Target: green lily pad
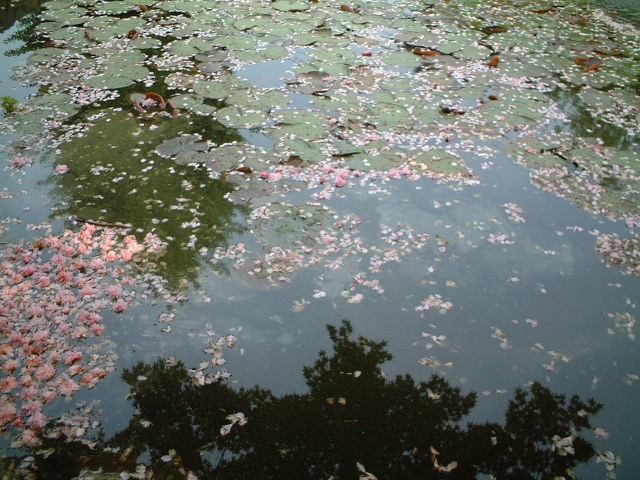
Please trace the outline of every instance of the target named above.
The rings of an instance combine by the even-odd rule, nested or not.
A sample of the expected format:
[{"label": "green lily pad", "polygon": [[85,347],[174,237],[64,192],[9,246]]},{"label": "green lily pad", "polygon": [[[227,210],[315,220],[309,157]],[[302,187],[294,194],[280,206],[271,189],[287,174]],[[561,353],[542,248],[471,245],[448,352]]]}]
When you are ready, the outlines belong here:
[{"label": "green lily pad", "polygon": [[62,57],[68,54],[64,49],[58,48],[49,47],[36,50],[28,57],[28,62],[35,63],[49,61],[57,57]]},{"label": "green lily pad", "polygon": [[387,64],[392,66],[411,67],[415,67],[419,66],[420,62],[420,57],[410,52],[399,50],[397,51],[391,51],[386,53],[381,56],[381,60]]},{"label": "green lily pad", "polygon": [[51,40],[61,40],[65,41],[80,40],[85,38],[85,31],[83,28],[73,27],[64,27],[51,32],[48,35]]},{"label": "green lily pad", "polygon": [[209,155],[209,160],[206,167],[215,172],[219,173],[232,171],[240,167],[248,167],[255,171],[263,169],[264,165],[263,160],[265,156],[265,152],[253,146],[239,143],[230,143],[210,150]]},{"label": "green lily pad", "polygon": [[81,25],[88,20],[87,13],[89,12],[84,8],[75,6],[75,8],[62,7],[58,9],[53,9],[49,8],[49,10],[42,13],[41,17],[44,22],[50,21],[59,24],[60,26],[65,25]]},{"label": "green lily pad", "polygon": [[326,113],[322,112],[303,109],[285,109],[276,111],[272,114],[275,126],[266,134],[273,138],[280,138],[285,135],[292,135],[309,140],[313,140],[322,136],[329,130],[330,124]]},{"label": "green lily pad", "polygon": [[251,221],[254,225],[254,231],[258,239],[268,245],[277,245],[286,248],[306,247],[315,245],[322,230],[332,223],[332,212],[327,208],[317,204],[302,204],[294,205],[276,202],[267,205],[252,215]]},{"label": "green lily pad", "polygon": [[314,33],[302,33],[296,35],[293,39],[294,44],[300,46],[308,46],[312,45],[321,41],[319,37]]},{"label": "green lily pad", "polygon": [[249,109],[235,105],[233,105],[220,109],[217,113],[217,120],[224,125],[233,128],[244,128],[248,129],[262,126],[266,123],[267,117],[266,113],[260,109]]},{"label": "green lily pad", "polygon": [[464,160],[443,149],[433,149],[418,154],[414,156],[410,157],[408,165],[411,169],[424,174],[432,174],[449,176],[468,172]]},{"label": "green lily pad", "polygon": [[253,34],[258,35],[263,39],[268,36],[274,39],[283,38],[290,38],[295,34],[295,30],[288,25],[279,23],[274,23],[273,20],[270,21],[266,19],[256,25],[251,31]]},{"label": "green lily pad", "polygon": [[258,25],[265,19],[261,16],[246,16],[248,17],[241,18],[237,20],[233,23],[233,27],[240,31],[244,31],[249,30]]},{"label": "green lily pad", "polygon": [[139,50],[152,49],[159,48],[162,44],[161,40],[151,37],[140,37],[136,39],[130,40],[130,44],[132,48],[141,49]]},{"label": "green lily pad", "polygon": [[240,90],[232,93],[226,100],[227,103],[249,109],[259,109],[265,112],[269,111],[275,108],[283,108],[287,106],[291,100],[288,94],[279,90],[273,89],[267,89],[253,88],[248,91],[244,90]]},{"label": "green lily pad", "polygon": [[514,158],[520,163],[522,163],[532,168],[552,168],[567,165],[566,156],[566,149],[564,143],[560,140],[541,139],[533,137],[522,137],[514,140],[508,143],[506,149],[506,153]]},{"label": "green lily pad", "polygon": [[345,158],[344,162],[347,167],[353,170],[365,171],[386,171],[392,168],[397,167],[401,164],[404,158],[404,154],[398,149],[371,149],[364,153],[357,154]]},{"label": "green lily pad", "polygon": [[217,50],[212,50],[201,53],[195,56],[195,60],[202,62],[222,62],[228,59],[228,52],[224,49],[215,49]]},{"label": "green lily pad", "polygon": [[237,90],[245,90],[250,88],[251,84],[249,81],[230,75],[225,75],[213,80],[206,80],[198,81],[194,84],[193,89],[195,93],[204,97],[223,100]]},{"label": "green lily pad", "polygon": [[128,2],[116,0],[112,0],[105,3],[98,4],[95,8],[98,13],[116,14],[121,14],[126,13],[134,9],[134,5]]},{"label": "green lily pad", "polygon": [[304,1],[300,0],[277,0],[271,4],[272,8],[281,11],[290,12],[305,11],[309,9],[309,2]]},{"label": "green lily pad", "polygon": [[598,111],[608,110],[613,109],[616,105],[616,103],[609,93],[594,89],[594,88],[587,87],[582,89],[579,95],[586,104],[592,109]]},{"label": "green lily pad", "polygon": [[143,80],[150,74],[149,70],[141,66],[133,65],[119,68],[115,66],[109,69],[103,74],[85,80],[85,83],[96,88],[115,89],[122,88],[133,84]]},{"label": "green lily pad", "polygon": [[232,51],[241,50],[247,50],[256,48],[257,44],[257,40],[251,36],[236,33],[235,35],[222,36],[214,38],[211,42],[216,46],[224,47]]},{"label": "green lily pad", "polygon": [[181,72],[178,72],[167,75],[165,78],[165,84],[170,88],[175,89],[186,90],[192,88],[195,80],[193,76]]},{"label": "green lily pad", "polygon": [[322,64],[330,63],[339,64],[351,64],[357,57],[354,51],[339,49],[323,49],[321,50],[317,50],[310,54],[311,59]]},{"label": "green lily pad", "polygon": [[217,110],[214,106],[208,105],[203,103],[205,97],[195,94],[187,94],[183,95],[179,95],[172,98],[173,103],[180,109],[185,109],[193,112],[199,115],[203,115],[215,117]]},{"label": "green lily pad", "polygon": [[138,64],[146,60],[146,54],[136,50],[123,51],[108,49],[110,50],[101,49],[102,54],[98,53],[94,50],[90,51],[95,55],[97,54],[99,57],[106,56],[106,58],[98,58],[100,65],[105,69],[115,69],[119,70],[139,66]]},{"label": "green lily pad", "polygon": [[164,158],[169,158],[185,152],[202,152],[206,151],[210,148],[210,144],[206,141],[203,141],[201,135],[191,134],[185,134],[165,141],[156,147],[155,153]]},{"label": "green lily pad", "polygon": [[41,111],[36,111],[32,112],[15,112],[11,114],[12,126],[17,132],[33,135],[41,134],[43,130],[43,123],[49,115],[47,112]]},{"label": "green lily pad", "polygon": [[187,56],[187,57],[200,54],[212,50],[212,42],[207,40],[195,37],[190,39],[173,41],[169,46],[169,51],[172,55],[183,56]]},{"label": "green lily pad", "polygon": [[297,159],[305,164],[315,164],[320,163],[326,160],[327,156],[322,150],[325,142],[311,142],[303,139],[295,138],[284,138],[274,145],[273,149],[274,153],[278,158],[280,163],[288,163],[293,159]]},{"label": "green lily pad", "polygon": [[203,9],[203,5],[199,2],[185,2],[177,0],[172,0],[159,3],[158,7],[168,12],[200,13]]},{"label": "green lily pad", "polygon": [[316,108],[325,110],[329,112],[338,112],[344,110],[351,110],[359,107],[363,100],[356,93],[339,91],[332,89],[325,93],[316,95],[312,98],[312,103]]},{"label": "green lily pad", "polygon": [[364,116],[368,122],[376,126],[379,131],[406,131],[414,124],[414,120],[408,110],[402,106],[394,103],[376,102],[375,107],[370,109],[370,114]]},{"label": "green lily pad", "polygon": [[199,151],[183,151],[174,156],[172,159],[175,164],[180,165],[198,164],[203,165],[207,163],[209,159],[209,156],[207,152]]}]

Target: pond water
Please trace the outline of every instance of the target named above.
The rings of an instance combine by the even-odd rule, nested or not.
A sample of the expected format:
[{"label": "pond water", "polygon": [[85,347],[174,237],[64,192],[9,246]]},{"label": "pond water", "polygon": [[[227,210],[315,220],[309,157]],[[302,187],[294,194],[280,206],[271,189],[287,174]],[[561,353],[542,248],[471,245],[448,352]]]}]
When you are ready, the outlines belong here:
[{"label": "pond water", "polygon": [[42,8],[20,2],[3,7],[19,20],[0,36],[0,146],[0,288],[0,407],[2,467],[16,478],[281,478],[304,475],[313,478],[554,478],[631,478],[638,469],[639,360],[635,328],[640,289],[640,190],[638,31],[623,10],[613,19],[580,0],[553,5],[495,0],[436,5],[407,1],[368,1],[340,5],[322,1],[48,1]]}]

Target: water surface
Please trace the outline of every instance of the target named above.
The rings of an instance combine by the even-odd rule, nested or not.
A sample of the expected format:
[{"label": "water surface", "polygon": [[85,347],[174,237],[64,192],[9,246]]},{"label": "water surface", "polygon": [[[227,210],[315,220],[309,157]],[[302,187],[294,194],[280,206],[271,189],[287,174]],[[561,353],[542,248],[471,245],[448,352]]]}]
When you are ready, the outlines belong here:
[{"label": "water surface", "polygon": [[[168,479],[171,468],[205,474],[198,452],[232,478],[238,478],[224,449],[243,457],[242,474],[271,464],[257,453],[263,436],[279,436],[290,421],[303,433],[306,406],[328,414],[307,413],[358,444],[342,458],[335,444],[328,448],[337,464],[355,463],[336,475],[376,474],[372,444],[393,452],[394,442],[346,429],[376,414],[376,401],[351,416],[331,413],[369,391],[396,398],[384,413],[407,410],[405,433],[423,425],[422,410],[407,407],[391,381],[407,372],[416,383],[434,381],[443,397],[450,387],[478,394],[473,408],[451,393],[449,421],[466,434],[475,432],[468,424],[501,423],[518,388],[539,384],[556,394],[593,398],[604,406],[580,434],[602,455],[586,461],[574,456],[579,478],[603,478],[608,471],[595,458],[621,458],[615,474],[628,479],[637,469],[638,354],[634,329],[640,290],[632,252],[616,239],[637,241],[638,103],[632,33],[590,16],[589,10],[569,2],[566,9],[519,12],[505,4],[468,1],[458,6],[428,8],[409,2],[373,3],[357,12],[322,3],[299,6],[287,1],[257,9],[257,5],[160,4],[147,10],[122,2],[108,2],[102,12],[88,5],[69,13],[63,1],[46,10],[31,67],[11,75],[13,65],[25,65],[27,56],[10,54],[25,45],[18,38],[5,46],[0,95],[15,97],[29,109],[3,115],[2,237],[9,250],[20,238],[32,246],[45,236],[72,240],[90,226],[109,232],[152,250],[154,234],[165,246],[92,278],[103,302],[100,335],[63,344],[115,369],[72,397],[96,405],[69,412],[73,404],[59,398],[44,407],[58,435],[69,435],[64,425],[81,426],[75,442],[48,440],[37,458],[50,471],[77,447],[87,469],[135,473],[137,463]],[[465,478],[467,462],[449,433],[435,430],[414,440],[416,461],[432,475],[438,449],[441,467],[459,461],[452,474]],[[383,338],[392,359],[380,355],[380,372],[357,356],[343,358],[325,328],[345,320],[372,345]],[[180,106],[177,118],[151,104],[138,111],[132,103],[154,90]],[[323,381],[340,383],[344,376],[369,378],[348,394],[324,390]],[[7,429],[2,446],[6,457],[22,458],[27,451],[8,447],[20,437],[20,424]],[[297,472],[327,474],[323,456],[309,456]],[[539,446],[547,459],[565,461],[548,434]],[[227,370],[232,377],[192,391],[193,382]],[[87,79],[78,83],[49,58],[63,59]],[[557,436],[570,438],[575,412],[562,416]],[[11,287],[15,267],[5,267],[2,286]],[[26,23],[17,23],[2,35],[11,39]],[[127,247],[114,239],[113,248],[125,260]],[[142,38],[116,30],[120,20]],[[415,54],[415,47],[439,49],[437,54]],[[22,403],[9,389],[4,401]],[[343,370],[330,367],[333,351]],[[288,446],[263,455],[287,455]],[[6,330],[1,345],[15,344]],[[156,409],[170,418],[148,418]],[[441,400],[427,396],[425,409]],[[204,406],[208,394],[220,404]],[[61,44],[42,48],[50,37]],[[15,320],[8,309],[3,326]],[[269,395],[249,390],[259,384]],[[534,22],[541,34],[528,35]],[[544,418],[553,405],[539,409]]]}]

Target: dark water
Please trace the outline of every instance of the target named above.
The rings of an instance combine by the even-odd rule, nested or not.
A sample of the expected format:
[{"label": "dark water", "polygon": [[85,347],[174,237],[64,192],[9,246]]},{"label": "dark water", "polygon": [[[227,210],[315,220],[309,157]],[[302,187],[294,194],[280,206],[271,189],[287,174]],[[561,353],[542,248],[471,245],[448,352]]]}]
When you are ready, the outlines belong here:
[{"label": "dark water", "polygon": [[[387,185],[388,198],[371,196],[368,185],[356,186],[326,203],[338,212],[348,212],[365,219],[358,232],[368,246],[381,244],[378,225],[405,225],[443,241],[410,253],[410,261],[383,265],[384,294],[370,294],[361,305],[346,304],[340,294],[349,284],[349,271],[361,269],[358,257],[347,258],[342,269],[311,268],[296,275],[294,284],[267,289],[230,271],[228,276],[200,264],[192,254],[183,262],[197,281],[187,289],[188,302],[180,308],[170,337],[152,320],[165,311],[160,304],[110,318],[110,336],[118,345],[118,373],[97,386],[86,398],[103,398],[104,435],[116,445],[136,445],[157,463],[179,441],[193,450],[188,458],[168,462],[159,475],[180,475],[181,462],[208,471],[204,460],[221,463],[222,450],[245,456],[240,466],[226,465],[219,478],[240,478],[248,472],[259,479],[268,468],[276,479],[295,476],[299,466],[317,465],[319,475],[330,470],[330,464],[359,458],[364,467],[383,478],[425,478],[411,471],[432,473],[431,442],[437,439],[443,467],[469,449],[475,453],[452,474],[467,479],[469,464],[481,464],[484,445],[473,437],[480,430],[492,430],[505,455],[494,457],[501,468],[509,464],[509,450],[535,466],[550,450],[547,437],[540,439],[540,456],[521,451],[529,432],[556,419],[565,430],[581,420],[543,392],[529,404],[508,407],[516,389],[536,379],[556,394],[592,396],[605,406],[590,426],[607,428],[612,439],[598,439],[598,451],[612,450],[623,458],[618,478],[632,478],[638,467],[638,382],[623,383],[639,371],[637,345],[622,333],[607,334],[615,326],[601,313],[623,310],[627,301],[638,302],[638,282],[605,267],[593,250],[593,230],[624,234],[626,227],[578,209],[565,200],[533,187],[527,170],[503,155],[496,155],[494,168],[482,172],[481,184],[473,189],[457,189],[428,180]],[[188,368],[201,362],[205,322],[212,322],[218,332],[234,332],[239,345],[227,353],[232,388],[193,389],[186,371],[169,370],[158,360],[177,353]],[[251,421],[236,444],[193,432],[214,430],[236,411],[246,411]],[[431,291],[429,281],[436,279],[442,295],[456,306],[444,316],[417,314],[415,308]],[[2,204],[2,216],[47,217],[46,206],[27,197]],[[24,61],[24,56],[3,57],[0,93],[22,99],[32,90],[14,85],[8,68]],[[497,223],[518,237],[516,246],[505,248],[484,242],[484,231]],[[425,420],[424,409],[434,408],[428,397],[407,401],[416,390],[411,382],[425,382],[420,389],[445,397],[430,422]],[[12,23],[32,6],[7,6],[0,14],[8,36],[16,31]],[[515,200],[526,213],[527,224],[509,223],[501,206]],[[329,338],[325,324],[338,325],[346,317],[354,328],[352,336]],[[609,5],[620,10],[619,17],[638,23],[639,6],[634,1]],[[410,446],[422,441],[416,452],[392,450],[387,439],[411,435]],[[292,302],[311,295],[321,288],[328,296],[311,302],[303,312],[292,314]],[[120,461],[134,466],[137,452],[96,459],[114,469]],[[604,467],[592,464],[578,469],[581,478],[604,478]],[[385,339],[393,360],[380,353],[365,356],[378,339]],[[405,372],[413,378],[407,384],[380,381],[378,368],[390,379]],[[71,459],[89,453],[83,450],[52,442]],[[448,337],[445,346],[427,344],[421,332]],[[501,431],[505,413],[528,420]],[[492,334],[496,327],[509,333],[509,350]],[[229,230],[228,239],[251,243],[251,235]],[[418,363],[419,358],[437,356],[440,366],[434,369]],[[363,381],[356,389],[342,381],[360,371]],[[352,464],[339,473],[350,479],[364,473]],[[558,358],[551,369],[549,350],[571,356],[570,363]],[[505,473],[495,466],[499,478],[525,478],[523,473]],[[472,391],[479,393],[473,410],[464,396]],[[439,371],[450,384],[428,379],[432,371]],[[469,155],[468,164],[480,172],[482,161]],[[54,473],[65,458],[54,458],[47,466]],[[307,201],[305,192],[291,195],[288,200]],[[235,221],[242,222],[242,212],[225,212]],[[371,340],[348,343],[360,334]],[[268,393],[249,390],[259,383]],[[434,421],[457,425],[434,428]],[[597,441],[588,430],[585,439]],[[385,462],[399,467],[385,470]],[[268,73],[245,71],[248,76]]]},{"label": "dark water", "polygon": [[630,22],[636,25],[640,25],[640,3],[634,0],[592,0],[593,4],[601,7],[611,14],[616,20]]}]

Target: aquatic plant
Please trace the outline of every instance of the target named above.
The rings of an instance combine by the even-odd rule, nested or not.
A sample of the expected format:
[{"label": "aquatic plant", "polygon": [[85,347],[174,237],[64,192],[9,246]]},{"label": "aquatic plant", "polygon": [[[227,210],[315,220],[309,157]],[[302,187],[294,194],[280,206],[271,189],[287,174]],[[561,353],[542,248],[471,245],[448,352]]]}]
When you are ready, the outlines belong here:
[{"label": "aquatic plant", "polygon": [[6,113],[11,113],[15,111],[19,103],[18,100],[12,97],[6,96],[4,96],[0,98],[0,106],[5,112]]}]

